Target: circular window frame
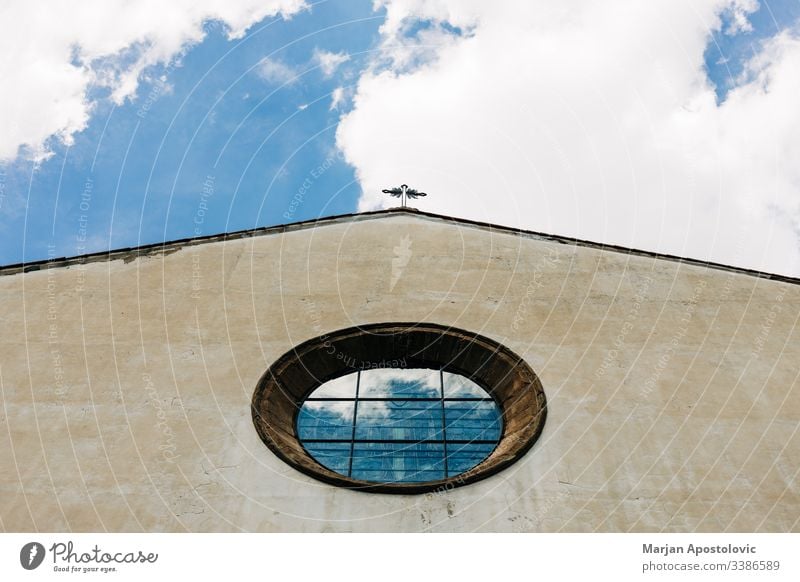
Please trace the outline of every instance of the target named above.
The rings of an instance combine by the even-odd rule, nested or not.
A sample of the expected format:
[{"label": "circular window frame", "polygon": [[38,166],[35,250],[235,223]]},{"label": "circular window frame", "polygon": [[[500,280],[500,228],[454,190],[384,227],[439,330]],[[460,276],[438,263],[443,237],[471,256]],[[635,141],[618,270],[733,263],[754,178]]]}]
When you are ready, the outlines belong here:
[{"label": "circular window frame", "polygon": [[[252,417],[258,435],[271,451],[292,467],[309,476],[329,484],[358,491],[399,494],[417,494],[463,486],[482,480],[505,469],[527,453],[541,434],[546,417],[546,398],[539,378],[524,360],[502,344],[475,333],[431,323],[382,323],[343,329],[305,341],[280,357],[262,376],[256,387],[251,404]],[[323,383],[359,370],[391,367],[440,369],[463,376],[475,382],[495,400],[502,417],[502,433],[496,448],[479,464],[465,472],[440,480],[417,483],[384,483],[364,481],[348,477],[323,466],[307,452],[296,434],[296,417],[305,399]]]}]

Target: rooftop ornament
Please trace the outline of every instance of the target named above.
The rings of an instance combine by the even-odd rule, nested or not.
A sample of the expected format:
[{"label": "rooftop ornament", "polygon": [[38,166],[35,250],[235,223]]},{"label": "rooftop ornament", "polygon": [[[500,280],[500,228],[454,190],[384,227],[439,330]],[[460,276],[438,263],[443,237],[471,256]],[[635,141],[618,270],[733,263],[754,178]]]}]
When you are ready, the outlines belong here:
[{"label": "rooftop ornament", "polygon": [[406,202],[407,198],[414,199],[427,196],[427,194],[410,188],[405,184],[400,185],[402,186],[389,189],[382,189],[383,193],[389,194],[393,197],[397,197],[401,198],[401,205],[404,209],[407,205]]}]

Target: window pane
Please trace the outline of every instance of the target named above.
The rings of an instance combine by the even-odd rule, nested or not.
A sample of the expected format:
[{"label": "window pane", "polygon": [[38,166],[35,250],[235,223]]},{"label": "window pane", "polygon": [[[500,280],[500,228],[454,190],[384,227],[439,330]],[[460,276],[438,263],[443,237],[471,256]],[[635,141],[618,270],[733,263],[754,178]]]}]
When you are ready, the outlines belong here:
[{"label": "window pane", "polygon": [[444,478],[444,448],[442,444],[360,443],[356,443],[354,449],[352,478],[380,482],[425,482]]},{"label": "window pane", "polygon": [[349,469],[350,453],[351,443],[322,442],[320,443],[304,443],[306,450],[321,464],[326,467],[343,475],[347,475]]},{"label": "window pane", "polygon": [[449,475],[452,476],[465,472],[475,466],[487,457],[495,448],[496,444],[460,444],[448,443],[447,450],[447,466]]},{"label": "window pane", "polygon": [[356,426],[356,440],[368,439],[373,440],[421,440],[442,439],[442,418],[441,401],[423,401],[419,402],[390,400],[377,402],[371,401],[359,401]]},{"label": "window pane", "polygon": [[478,398],[486,398],[490,395],[473,381],[463,376],[447,372],[443,372],[444,388],[444,394],[445,398],[463,397]]},{"label": "window pane", "polygon": [[352,426],[354,402],[313,402],[306,401],[299,412],[297,420],[297,432],[300,439],[352,439]]},{"label": "window pane", "polygon": [[413,398],[440,398],[440,379],[438,370],[418,369],[374,369],[361,372],[359,392],[361,398],[370,398],[379,397],[388,398],[392,397]]},{"label": "window pane", "polygon": [[310,398],[355,398],[357,373],[352,373],[347,375],[339,377],[324,383],[317,388],[310,396]]},{"label": "window pane", "polygon": [[[310,455],[325,467],[358,480],[383,483],[419,483],[453,477],[476,466],[493,451],[501,434],[502,422],[499,409],[488,393],[470,380],[451,373],[444,373],[446,397],[442,400],[441,376],[439,370],[417,369],[377,369],[362,372],[356,400],[356,374],[350,374],[320,386],[303,405],[297,417],[297,433]],[[312,400],[315,398],[341,398],[345,400]],[[468,400],[448,400],[449,396]]]},{"label": "window pane", "polygon": [[448,440],[499,440],[501,428],[499,411],[496,404],[492,401],[445,401],[445,408],[446,430]]}]

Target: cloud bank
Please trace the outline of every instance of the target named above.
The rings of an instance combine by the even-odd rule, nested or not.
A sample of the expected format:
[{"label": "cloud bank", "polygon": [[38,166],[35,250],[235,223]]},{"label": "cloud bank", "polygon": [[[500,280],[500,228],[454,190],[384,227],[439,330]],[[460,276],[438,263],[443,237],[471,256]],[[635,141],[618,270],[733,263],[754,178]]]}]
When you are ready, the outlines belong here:
[{"label": "cloud bank", "polygon": [[85,128],[97,99],[94,92],[101,90],[118,105],[135,94],[140,78],[147,67],[172,62],[190,45],[200,42],[205,37],[204,22],[213,21],[223,24],[230,38],[239,38],[253,24],[269,16],[280,15],[287,17],[306,7],[303,0],[173,0],[166,2],[155,0],[73,0],[69,2],[12,0],[0,6],[0,21],[4,24],[0,44],[0,67],[4,88],[0,95],[0,161],[12,159],[20,155],[36,160],[46,159],[50,153],[49,144],[53,138],[70,145],[75,134]]},{"label": "cloud bank", "polygon": [[351,111],[342,118],[336,140],[363,186],[360,210],[393,205],[379,190],[405,182],[431,194],[417,207],[433,212],[800,276],[800,106],[800,40],[786,31],[766,42],[720,105],[704,68],[703,56],[712,30],[722,29],[721,13],[729,14],[727,34],[747,33],[747,17],[758,5],[750,0],[575,1],[571,3],[445,0],[383,0],[388,16],[382,28],[382,54],[359,80]]}]

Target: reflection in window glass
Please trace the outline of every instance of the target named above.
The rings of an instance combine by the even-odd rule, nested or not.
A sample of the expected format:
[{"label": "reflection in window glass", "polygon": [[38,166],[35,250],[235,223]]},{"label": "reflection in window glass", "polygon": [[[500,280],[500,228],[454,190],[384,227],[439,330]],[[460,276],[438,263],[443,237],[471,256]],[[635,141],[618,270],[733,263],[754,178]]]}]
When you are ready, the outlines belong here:
[{"label": "reflection in window glass", "polygon": [[443,372],[443,388],[445,398],[468,397],[481,398],[487,396],[486,392],[479,386],[464,376],[447,372]]},{"label": "reflection in window glass", "polygon": [[338,442],[322,442],[305,443],[305,446],[308,451],[319,463],[328,468],[341,474],[347,474],[350,469],[350,457],[351,447],[350,443]]},{"label": "reflection in window glass", "polygon": [[445,478],[444,461],[444,445],[432,443],[370,443],[356,442],[354,451],[352,477],[360,480],[380,482],[421,482],[437,480]]},{"label": "reflection in window glass", "polygon": [[351,399],[355,397],[355,391],[356,385],[351,375],[346,375],[326,382],[317,388],[314,393],[314,397],[319,398],[346,398]]},{"label": "reflection in window glass", "polygon": [[439,440],[443,439],[442,430],[443,419],[442,415],[441,402],[438,400],[410,401],[388,400],[384,401],[360,401],[355,436],[356,440],[373,440],[414,441]]},{"label": "reflection in window glass", "polygon": [[[439,370],[417,369],[374,369],[360,372],[359,387],[359,393],[362,398],[378,397],[440,398],[440,374]],[[350,378],[358,374],[351,374],[342,378]]]},{"label": "reflection in window glass", "polygon": [[457,440],[476,441],[499,441],[501,427],[499,416],[496,411],[497,407],[493,401],[478,401],[460,400],[458,401],[445,401],[445,416],[448,434],[449,438]]},{"label": "reflection in window glass", "polygon": [[353,422],[354,405],[353,401],[347,402],[331,401],[333,402],[308,402],[299,411],[297,423],[298,429],[298,435],[301,440],[338,440],[351,438]]},{"label": "reflection in window glass", "polygon": [[499,441],[502,431],[501,413],[496,403],[485,390],[467,378],[440,370],[420,369],[376,369],[353,373],[322,384],[303,403],[297,415],[296,428],[298,437],[310,455],[327,468],[358,480],[383,483],[419,483],[449,478],[469,470],[489,456]]}]

